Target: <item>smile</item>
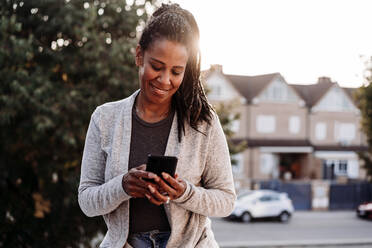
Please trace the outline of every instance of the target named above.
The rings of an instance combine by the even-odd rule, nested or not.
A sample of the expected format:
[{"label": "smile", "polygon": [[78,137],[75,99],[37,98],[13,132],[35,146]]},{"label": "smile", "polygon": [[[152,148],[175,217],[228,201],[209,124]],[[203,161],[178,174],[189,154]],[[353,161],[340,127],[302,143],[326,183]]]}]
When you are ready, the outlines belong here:
[{"label": "smile", "polygon": [[169,89],[162,89],[155,86],[154,84],[150,83],[150,85],[155,91],[159,93],[163,93],[163,94],[168,92],[169,91],[171,90]]}]

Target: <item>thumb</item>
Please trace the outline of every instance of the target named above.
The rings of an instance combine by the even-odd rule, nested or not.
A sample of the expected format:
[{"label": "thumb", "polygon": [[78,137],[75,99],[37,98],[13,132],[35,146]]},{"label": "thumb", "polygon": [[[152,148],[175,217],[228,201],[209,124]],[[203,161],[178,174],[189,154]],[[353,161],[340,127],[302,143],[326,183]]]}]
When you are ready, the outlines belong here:
[{"label": "thumb", "polygon": [[146,169],[146,164],[143,164],[135,168],[138,170],[142,170],[145,171]]}]

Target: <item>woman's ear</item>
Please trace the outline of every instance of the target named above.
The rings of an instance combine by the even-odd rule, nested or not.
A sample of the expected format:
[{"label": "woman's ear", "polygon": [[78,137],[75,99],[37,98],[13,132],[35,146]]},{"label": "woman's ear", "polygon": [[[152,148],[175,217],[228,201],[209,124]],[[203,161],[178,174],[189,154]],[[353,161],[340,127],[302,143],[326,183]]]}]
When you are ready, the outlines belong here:
[{"label": "woman's ear", "polygon": [[136,48],[136,53],[135,60],[136,66],[143,66],[143,52],[140,45],[138,44]]}]

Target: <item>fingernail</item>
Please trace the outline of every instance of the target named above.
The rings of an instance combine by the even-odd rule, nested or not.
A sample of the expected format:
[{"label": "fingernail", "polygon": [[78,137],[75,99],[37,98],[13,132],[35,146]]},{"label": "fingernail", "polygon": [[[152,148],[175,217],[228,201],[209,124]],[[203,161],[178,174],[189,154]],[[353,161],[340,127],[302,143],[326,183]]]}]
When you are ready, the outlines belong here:
[{"label": "fingernail", "polygon": [[169,175],[168,177],[168,174],[163,172],[162,175],[164,179],[168,179]]},{"label": "fingernail", "polygon": [[148,185],[149,190],[150,188],[151,193],[154,193],[155,192],[154,188],[150,185]]},{"label": "fingernail", "polygon": [[148,173],[148,176],[151,178],[155,178],[156,176],[156,175],[152,173]]},{"label": "fingernail", "polygon": [[144,195],[149,199],[152,198],[147,194]]}]

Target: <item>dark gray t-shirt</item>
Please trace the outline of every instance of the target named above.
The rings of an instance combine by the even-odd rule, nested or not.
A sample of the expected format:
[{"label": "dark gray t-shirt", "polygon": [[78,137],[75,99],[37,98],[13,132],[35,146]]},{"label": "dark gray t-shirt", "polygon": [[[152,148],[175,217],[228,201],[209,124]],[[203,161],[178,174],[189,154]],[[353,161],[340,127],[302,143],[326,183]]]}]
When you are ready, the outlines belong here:
[{"label": "dark gray t-shirt", "polygon": [[[128,167],[130,169],[146,163],[148,154],[159,155],[164,155],[174,115],[174,110],[167,118],[155,123],[148,123],[139,118],[135,110],[134,103],[132,111],[132,127],[130,151]],[[130,210],[129,217],[130,215],[129,232],[132,233],[144,232],[154,230],[167,231],[171,230],[169,224],[163,205],[158,206],[149,202],[147,198],[130,198]]]}]

